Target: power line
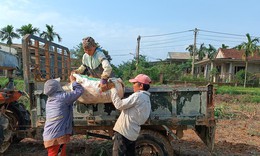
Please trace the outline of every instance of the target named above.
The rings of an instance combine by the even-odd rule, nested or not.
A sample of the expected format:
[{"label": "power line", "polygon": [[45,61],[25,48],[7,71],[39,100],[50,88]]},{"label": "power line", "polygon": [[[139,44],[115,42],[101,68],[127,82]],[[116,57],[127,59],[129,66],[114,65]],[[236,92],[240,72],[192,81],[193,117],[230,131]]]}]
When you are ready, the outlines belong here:
[{"label": "power line", "polygon": [[118,54],[116,55],[109,55],[112,56],[128,56],[132,54]]},{"label": "power line", "polygon": [[228,33],[218,32],[206,30],[202,30],[200,29],[199,31],[212,33],[219,34],[227,35],[236,36],[245,37],[245,35],[241,35]]},{"label": "power line", "polygon": [[160,45],[170,44],[180,42],[192,40],[193,39],[182,39],[184,40],[179,40],[174,42],[170,41],[172,42],[168,41],[170,42],[164,42],[153,44],[144,45],[141,47],[148,47]]},{"label": "power line", "polygon": [[152,37],[165,36],[170,35],[183,33],[192,31],[194,30],[188,30],[186,31],[177,32],[162,34],[154,35],[140,36],[143,38],[148,37]]},{"label": "power line", "polygon": [[140,41],[143,43],[141,44],[155,42],[168,41],[173,41],[177,39],[183,38],[190,37],[190,35],[184,35],[186,36],[181,36],[172,38],[164,39],[154,40],[150,40],[146,41],[148,40],[142,41],[144,40]]},{"label": "power line", "polygon": [[116,50],[108,50],[111,51],[134,51],[136,49],[118,49]]},{"label": "power line", "polygon": [[179,45],[165,46],[154,47],[148,48],[150,47],[146,48],[148,47],[142,48],[142,47],[139,49],[163,49],[168,48],[181,47],[188,45],[186,44],[182,44],[184,45]]},{"label": "power line", "polygon": [[244,42],[242,41],[237,41],[239,40],[235,41],[234,40],[230,40],[220,39],[222,40],[218,39],[220,40],[216,39],[206,38],[202,37],[198,37],[198,39],[203,40],[209,40],[213,41],[224,42],[224,41],[229,42],[236,42],[234,43],[240,42]]},{"label": "power line", "polygon": [[245,36],[241,37],[239,37],[241,36],[237,37],[233,36],[235,37],[231,36],[233,37],[229,36],[222,36],[216,35],[212,35],[198,34],[201,36],[213,37],[220,38],[225,38],[238,39],[242,39],[243,38],[244,40]]}]

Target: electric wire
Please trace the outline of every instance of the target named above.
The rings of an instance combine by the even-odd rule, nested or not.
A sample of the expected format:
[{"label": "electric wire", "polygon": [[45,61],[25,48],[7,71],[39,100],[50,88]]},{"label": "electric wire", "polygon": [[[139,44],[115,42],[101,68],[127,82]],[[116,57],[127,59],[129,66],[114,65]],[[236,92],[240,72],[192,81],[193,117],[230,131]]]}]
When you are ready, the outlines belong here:
[{"label": "electric wire", "polygon": [[183,31],[170,33],[163,34],[153,35],[141,36],[141,38],[152,37],[165,36],[176,34],[185,33],[185,32],[194,31],[192,30],[185,30],[187,31]]}]

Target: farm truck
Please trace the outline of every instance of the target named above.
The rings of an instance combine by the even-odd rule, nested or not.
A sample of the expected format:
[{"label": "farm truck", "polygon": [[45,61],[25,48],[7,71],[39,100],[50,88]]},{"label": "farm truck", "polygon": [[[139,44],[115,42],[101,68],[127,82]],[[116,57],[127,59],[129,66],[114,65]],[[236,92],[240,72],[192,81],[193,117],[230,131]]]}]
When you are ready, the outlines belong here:
[{"label": "farm truck", "polygon": [[[183,131],[187,129],[193,129],[210,150],[213,150],[216,124],[214,116],[214,104],[213,102],[214,92],[212,84],[206,86],[158,86],[149,88],[151,95],[152,111],[148,120],[145,125],[141,126],[141,132],[136,143],[136,151],[137,155],[158,155],[163,156],[170,155],[174,155],[172,139],[180,139],[183,135]],[[70,53],[68,48],[62,46],[45,40],[36,36],[30,35],[26,35],[22,40],[23,78],[24,76],[25,91],[29,98],[29,111],[25,110],[24,105],[17,100],[10,102],[6,102],[1,104],[3,111],[2,116],[9,120],[9,128],[12,132],[11,140],[19,140],[26,137],[38,139],[42,139],[42,134],[45,121],[45,112],[47,96],[43,94],[43,86],[45,81],[51,78],[55,78],[60,77],[62,85],[66,85],[71,71],[70,62]],[[82,104],[75,101],[73,113],[74,134],[81,134],[109,139],[112,139],[113,133],[113,127],[120,113],[111,103],[100,103]],[[124,96],[125,97],[129,96],[134,91],[126,86]],[[104,133],[95,133],[95,130],[103,131]]]}]

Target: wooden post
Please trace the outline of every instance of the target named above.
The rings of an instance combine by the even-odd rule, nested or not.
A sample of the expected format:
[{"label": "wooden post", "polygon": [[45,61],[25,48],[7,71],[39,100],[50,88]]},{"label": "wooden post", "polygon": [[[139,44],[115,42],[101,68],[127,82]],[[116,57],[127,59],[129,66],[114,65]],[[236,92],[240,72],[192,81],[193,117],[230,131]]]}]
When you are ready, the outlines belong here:
[{"label": "wooden post", "polygon": [[59,77],[58,76],[58,56],[57,47],[55,47],[54,52],[54,64],[55,78]]},{"label": "wooden post", "polygon": [[46,75],[46,79],[50,79],[50,60],[49,47],[49,43],[47,43],[49,42],[45,43],[45,63]]}]

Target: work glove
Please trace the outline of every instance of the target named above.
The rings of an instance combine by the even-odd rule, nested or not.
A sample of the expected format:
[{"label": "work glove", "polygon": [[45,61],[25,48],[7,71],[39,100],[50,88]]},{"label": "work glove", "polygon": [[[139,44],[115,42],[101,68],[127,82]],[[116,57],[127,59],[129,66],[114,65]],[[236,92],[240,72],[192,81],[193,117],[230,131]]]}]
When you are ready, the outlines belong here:
[{"label": "work glove", "polygon": [[109,79],[101,79],[100,84],[107,84],[108,80]]},{"label": "work glove", "polygon": [[102,92],[104,92],[111,89],[111,88],[115,88],[115,84],[110,80],[106,80],[106,82],[102,84],[102,81],[99,85],[99,86]]}]

